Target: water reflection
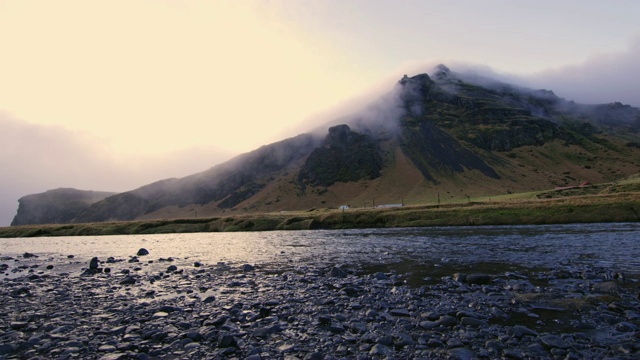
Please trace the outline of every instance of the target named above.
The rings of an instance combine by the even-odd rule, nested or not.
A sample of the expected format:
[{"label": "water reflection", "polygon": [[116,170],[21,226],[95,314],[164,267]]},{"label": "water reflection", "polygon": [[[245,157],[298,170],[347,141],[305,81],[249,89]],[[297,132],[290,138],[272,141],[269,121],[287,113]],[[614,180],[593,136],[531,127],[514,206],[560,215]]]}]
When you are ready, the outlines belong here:
[{"label": "water reflection", "polygon": [[205,262],[250,263],[276,267],[301,265],[343,264],[358,266],[407,262],[433,267],[443,264],[465,266],[483,263],[507,263],[530,268],[554,266],[558,264],[581,264],[608,267],[631,273],[640,273],[640,224],[633,223],[615,224],[589,224],[526,226],[451,227],[302,231],[288,232],[214,233],[74,237],[11,239],[0,239],[1,256],[16,256],[26,252],[57,258],[75,255],[76,261],[86,261],[95,256],[106,259],[107,257],[126,258],[135,255],[138,249],[144,247],[151,252],[149,257],[155,259],[172,257],[179,263]]}]

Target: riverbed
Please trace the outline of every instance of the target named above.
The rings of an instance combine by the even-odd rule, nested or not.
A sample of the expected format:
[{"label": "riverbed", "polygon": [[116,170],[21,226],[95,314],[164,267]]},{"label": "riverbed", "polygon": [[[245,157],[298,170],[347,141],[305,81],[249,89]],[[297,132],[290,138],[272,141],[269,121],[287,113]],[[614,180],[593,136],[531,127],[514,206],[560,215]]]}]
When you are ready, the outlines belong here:
[{"label": "riverbed", "polygon": [[[164,358],[318,359],[349,358],[373,359],[394,358],[634,358],[640,355],[640,307],[638,301],[638,279],[640,275],[640,223],[566,225],[408,228],[316,231],[180,234],[0,239],[0,268],[3,279],[1,297],[4,308],[0,312],[0,358]],[[138,255],[141,248],[148,251],[148,255]]]}]

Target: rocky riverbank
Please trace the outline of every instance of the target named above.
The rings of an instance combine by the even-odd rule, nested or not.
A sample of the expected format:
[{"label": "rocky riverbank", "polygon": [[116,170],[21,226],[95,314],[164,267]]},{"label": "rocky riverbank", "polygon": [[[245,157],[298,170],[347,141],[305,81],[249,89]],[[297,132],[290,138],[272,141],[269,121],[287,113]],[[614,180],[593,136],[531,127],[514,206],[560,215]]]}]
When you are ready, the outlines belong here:
[{"label": "rocky riverbank", "polygon": [[[161,259],[140,253],[125,259],[112,258],[78,262],[72,257],[56,259],[30,254],[0,258],[0,273],[3,277],[0,293],[0,359],[201,359],[449,359],[501,358],[527,359],[640,358],[640,303],[638,299],[638,279],[610,269],[587,266],[560,265],[553,269],[455,273],[423,279],[417,286],[411,274],[392,270],[384,272],[357,265],[337,266],[297,265],[273,267],[268,264],[205,264],[187,259]],[[447,273],[447,269],[440,268],[437,273]]]}]

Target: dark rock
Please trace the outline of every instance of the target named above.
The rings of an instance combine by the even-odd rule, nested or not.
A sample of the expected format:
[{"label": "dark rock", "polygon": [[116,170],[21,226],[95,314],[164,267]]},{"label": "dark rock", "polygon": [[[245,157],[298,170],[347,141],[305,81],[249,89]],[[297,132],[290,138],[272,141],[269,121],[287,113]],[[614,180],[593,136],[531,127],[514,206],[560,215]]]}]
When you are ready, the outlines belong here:
[{"label": "dark rock", "polygon": [[14,351],[15,351],[14,345],[10,344],[0,344],[0,355],[6,355],[11,353]]},{"label": "dark rock", "polygon": [[408,317],[411,315],[410,312],[406,309],[392,309],[390,312],[391,315],[401,317]]},{"label": "dark rock", "polygon": [[99,265],[99,262],[97,257],[93,257],[90,261],[89,265],[89,269],[91,270],[95,270],[98,269]]},{"label": "dark rock", "polygon": [[18,321],[11,321],[10,324],[11,329],[17,330],[22,329],[28,326],[29,324],[28,322]]},{"label": "dark rock", "polygon": [[376,272],[378,273],[373,274],[373,277],[377,280],[387,280],[388,278],[388,276],[384,273],[380,272]]},{"label": "dark rock", "polygon": [[448,315],[444,315],[439,318],[437,322],[438,324],[446,327],[450,327],[454,325],[458,322],[456,318]]},{"label": "dark rock", "polygon": [[369,355],[373,356],[377,356],[384,357],[391,355],[393,352],[390,348],[382,344],[377,344],[373,346],[369,352]]},{"label": "dark rock", "polygon": [[541,336],[540,339],[543,345],[548,349],[558,348],[561,349],[565,349],[569,348],[569,346],[566,341],[565,341],[561,338],[559,336],[553,335],[544,335],[546,336]]},{"label": "dark rock", "polygon": [[126,276],[124,279],[119,282],[119,284],[124,285],[131,285],[136,283],[136,278],[132,276]]},{"label": "dark rock", "polygon": [[523,355],[519,350],[515,349],[507,349],[503,350],[503,356],[508,359],[520,360],[525,358],[524,357]]},{"label": "dark rock", "polygon": [[218,347],[223,348],[233,347],[237,347],[237,341],[233,335],[228,334],[224,334],[218,337]]},{"label": "dark rock", "polygon": [[144,248],[140,248],[137,253],[136,255],[138,256],[142,256],[149,255],[149,251],[148,250]]},{"label": "dark rock", "polygon": [[469,360],[476,359],[475,355],[470,349],[462,347],[458,347],[460,348],[455,348],[449,351],[449,356],[450,359],[461,360]]},{"label": "dark rock", "polygon": [[339,278],[345,278],[347,277],[347,273],[341,269],[337,267],[334,267],[330,270],[329,275],[330,277]]},{"label": "dark rock", "polygon": [[477,284],[479,285],[490,284],[492,279],[490,275],[484,274],[470,274],[466,276],[466,283],[471,284]]},{"label": "dark rock", "polygon": [[460,319],[460,324],[468,326],[481,327],[488,326],[487,322],[483,320],[470,317],[464,317]]},{"label": "dark rock", "polygon": [[27,259],[28,258],[38,258],[38,256],[34,254],[27,252],[26,251],[23,255],[23,258]]},{"label": "dark rock", "polygon": [[615,329],[621,332],[636,332],[638,329],[638,327],[632,323],[626,322],[623,321],[615,325]]},{"label": "dark rock", "polygon": [[344,287],[342,290],[347,296],[351,297],[355,297],[359,296],[360,292],[361,292],[360,289],[357,288],[352,286],[346,286],[348,287]]},{"label": "dark rock", "polygon": [[420,327],[426,330],[430,330],[435,328],[439,326],[441,324],[435,321],[423,321],[419,323],[419,325]]},{"label": "dark rock", "polygon": [[455,273],[452,278],[454,281],[463,283],[466,282],[466,275],[464,274],[459,273]]},{"label": "dark rock", "polygon": [[178,309],[176,307],[169,305],[162,305],[158,310],[158,311],[170,313],[174,312]]},{"label": "dark rock", "polygon": [[520,339],[525,336],[538,336],[538,334],[534,331],[524,326],[520,325],[517,325],[512,327],[507,330],[507,334],[516,338]]},{"label": "dark rock", "polygon": [[247,272],[254,271],[255,267],[249,264],[244,264],[242,267],[242,271],[245,272]]},{"label": "dark rock", "polygon": [[173,265],[169,265],[171,266],[168,266],[166,271],[169,272],[174,272],[178,270],[177,266]]},{"label": "dark rock", "polygon": [[595,283],[592,287],[593,291],[600,293],[612,294],[616,294],[619,292],[619,288],[616,282],[612,281],[604,281],[606,282]]}]

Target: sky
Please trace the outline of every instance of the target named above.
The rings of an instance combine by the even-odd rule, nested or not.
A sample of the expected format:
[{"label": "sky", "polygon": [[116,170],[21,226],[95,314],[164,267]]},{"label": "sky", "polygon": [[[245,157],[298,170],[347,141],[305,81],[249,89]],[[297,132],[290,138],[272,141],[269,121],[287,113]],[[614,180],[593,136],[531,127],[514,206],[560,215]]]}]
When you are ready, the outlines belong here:
[{"label": "sky", "polygon": [[531,87],[550,89],[561,97],[590,104],[618,101],[640,107],[640,1],[540,0],[531,1],[469,0],[430,1],[332,0],[313,1],[191,0],[0,0],[0,226],[8,225],[16,212],[19,197],[61,187],[118,192],[130,190],[160,179],[185,176],[203,170],[240,154],[329,122],[354,106],[390,90],[403,74],[413,75],[430,71],[435,64],[443,63],[453,69],[470,68]]}]

